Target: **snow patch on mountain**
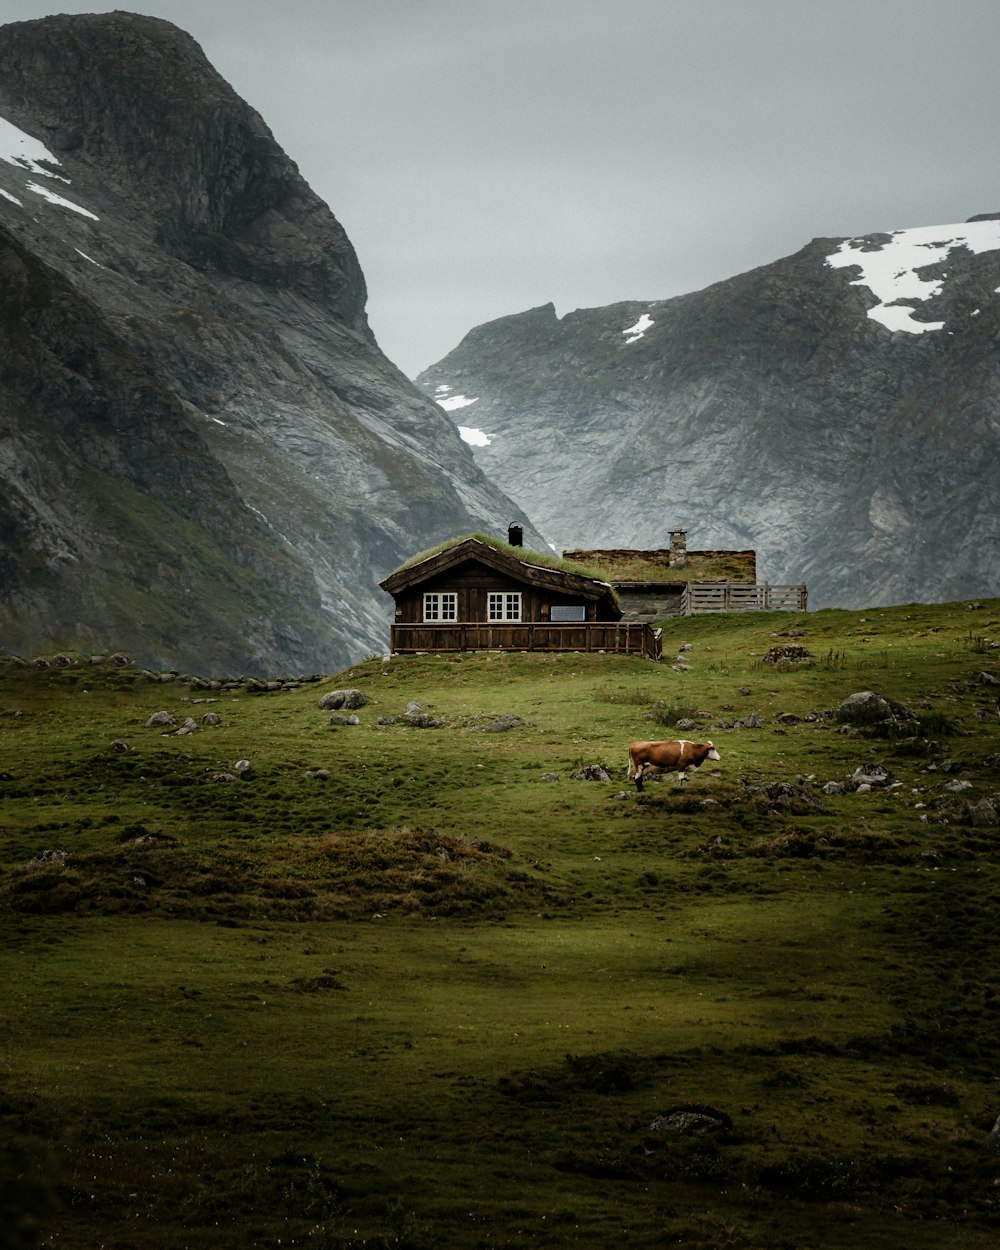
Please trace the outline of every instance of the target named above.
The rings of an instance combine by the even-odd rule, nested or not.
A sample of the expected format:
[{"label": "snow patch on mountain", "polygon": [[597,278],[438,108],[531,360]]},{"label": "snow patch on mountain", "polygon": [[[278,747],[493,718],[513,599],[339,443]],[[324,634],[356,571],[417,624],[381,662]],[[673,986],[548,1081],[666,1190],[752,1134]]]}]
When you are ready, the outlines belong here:
[{"label": "snow patch on mountain", "polygon": [[435,399],[439,406],[446,411],[454,411],[468,406],[477,402],[479,397],[475,397],[469,398],[464,395],[456,395],[445,398]]},{"label": "snow patch on mountain", "polygon": [[48,188],[34,182],[27,182],[26,188],[50,202],[58,206],[67,208],[73,211],[96,221],[100,219],[94,213],[55,193]]},{"label": "snow patch on mountain", "polygon": [[484,447],[492,444],[492,437],[480,429],[476,428],[459,425],[457,428],[462,439],[468,444],[472,446]]},{"label": "snow patch on mountain", "polygon": [[61,164],[42,143],[0,116],[0,159],[12,165],[18,165],[31,172],[46,177],[55,178],[67,183],[71,180],[47,167],[53,165],[57,166]]},{"label": "snow patch on mountain", "polygon": [[643,313],[633,326],[627,328],[621,331],[622,335],[630,336],[625,339],[626,344],[634,343],[643,337],[646,331],[654,325],[653,321],[647,313]]},{"label": "snow patch on mountain", "polygon": [[850,284],[868,288],[880,302],[867,315],[892,331],[922,333],[943,328],[944,321],[928,322],[913,319],[914,305],[937,296],[943,289],[945,277],[932,279],[921,277],[920,270],[946,261],[953,249],[965,248],[973,254],[1000,249],[1000,220],[986,220],[951,225],[908,228],[892,232],[886,242],[877,244],[871,236],[844,240],[836,251],[825,258],[827,264],[834,268],[858,266],[862,275]]}]

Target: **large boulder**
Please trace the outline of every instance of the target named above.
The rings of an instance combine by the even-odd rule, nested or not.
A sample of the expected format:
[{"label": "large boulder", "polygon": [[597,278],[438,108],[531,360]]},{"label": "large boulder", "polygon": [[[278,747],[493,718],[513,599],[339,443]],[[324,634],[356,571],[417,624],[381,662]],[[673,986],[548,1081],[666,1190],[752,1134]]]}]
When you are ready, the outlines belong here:
[{"label": "large boulder", "polygon": [[329,691],[318,700],[318,707],[322,710],[336,710],[345,709],[352,710],[366,705],[368,701],[367,697],[361,690],[351,688]]}]

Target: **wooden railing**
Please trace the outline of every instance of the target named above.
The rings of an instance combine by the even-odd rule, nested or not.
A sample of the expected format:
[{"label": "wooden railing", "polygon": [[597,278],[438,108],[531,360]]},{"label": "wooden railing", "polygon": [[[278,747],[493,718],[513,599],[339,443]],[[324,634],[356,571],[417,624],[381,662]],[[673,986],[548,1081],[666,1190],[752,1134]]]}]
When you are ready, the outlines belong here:
[{"label": "wooden railing", "polygon": [[690,582],[685,585],[681,600],[681,615],[711,612],[744,611],[767,611],[782,610],[805,611],[807,606],[807,589],[805,584],[790,585],[736,583],[732,582]]},{"label": "wooden railing", "polygon": [[635,655],[659,661],[662,650],[660,631],[646,622],[617,622],[579,622],[565,623],[533,622],[511,623],[454,622],[423,624],[392,624],[390,634],[390,650],[395,653],[496,650],[610,652]]}]

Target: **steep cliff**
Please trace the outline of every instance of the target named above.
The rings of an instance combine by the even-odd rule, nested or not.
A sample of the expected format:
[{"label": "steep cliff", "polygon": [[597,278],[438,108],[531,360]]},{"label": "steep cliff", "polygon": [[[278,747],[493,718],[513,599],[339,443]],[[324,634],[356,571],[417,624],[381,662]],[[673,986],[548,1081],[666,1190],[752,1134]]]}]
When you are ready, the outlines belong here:
[{"label": "steep cliff", "polygon": [[555,547],[664,546],[669,528],[686,528],[697,547],[756,548],[761,579],[809,583],[811,606],[938,600],[1000,593],[1000,379],[995,366],[1000,335],[1000,222],[988,215],[962,225],[920,228],[852,240],[817,239],[791,257],[677,299],[580,310],[558,319],[551,304],[478,327],[417,381],[465,428],[483,470],[527,510]]},{"label": "steep cliff", "polygon": [[72,646],[125,648],[145,662],[216,671],[268,672],[336,668],[386,643],[390,603],[376,583],[411,554],[455,534],[484,529],[503,534],[509,521],[529,522],[482,474],[450,421],[381,354],[366,323],[364,275],[344,230],[275,142],[262,119],[219,77],[190,36],[158,19],[118,12],[15,23],[0,29],[0,646],[20,651]]}]

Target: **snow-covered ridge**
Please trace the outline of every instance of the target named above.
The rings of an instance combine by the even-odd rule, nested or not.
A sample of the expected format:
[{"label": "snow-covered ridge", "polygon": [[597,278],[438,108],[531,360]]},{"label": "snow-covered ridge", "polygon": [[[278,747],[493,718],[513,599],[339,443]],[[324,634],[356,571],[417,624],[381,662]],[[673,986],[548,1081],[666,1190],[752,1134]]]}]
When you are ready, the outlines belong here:
[{"label": "snow-covered ridge", "polygon": [[[21,130],[0,116],[0,160],[32,174],[70,184],[70,179],[56,172],[53,166],[59,167],[60,163],[41,142]],[[95,214],[34,181],[27,180],[24,185],[27,190],[49,202],[95,220],[100,220]],[[21,206],[21,201],[5,190],[2,197]]]},{"label": "snow-covered ridge", "polygon": [[826,257],[826,263],[835,268],[858,266],[862,275],[850,284],[866,286],[881,303],[868,311],[868,316],[892,331],[920,333],[943,328],[944,321],[924,322],[913,319],[914,303],[928,300],[941,293],[945,279],[925,279],[920,276],[919,269],[944,262],[954,249],[964,247],[974,254],[1000,249],[1000,220],[987,220],[940,226],[918,227],[894,231],[886,243],[874,247],[871,239],[863,237],[845,240],[834,253]]}]

